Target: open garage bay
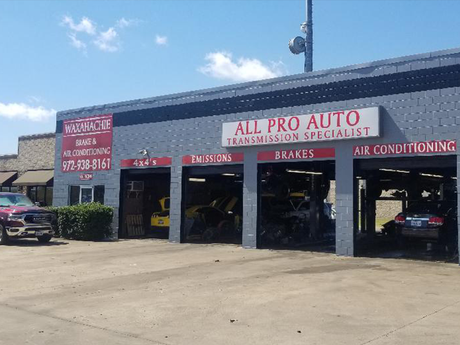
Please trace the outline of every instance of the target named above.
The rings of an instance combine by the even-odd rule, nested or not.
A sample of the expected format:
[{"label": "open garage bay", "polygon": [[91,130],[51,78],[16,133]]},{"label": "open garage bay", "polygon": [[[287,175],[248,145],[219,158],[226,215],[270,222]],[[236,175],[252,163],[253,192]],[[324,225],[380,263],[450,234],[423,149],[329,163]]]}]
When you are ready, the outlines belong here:
[{"label": "open garage bay", "polygon": [[358,160],[356,164],[355,213],[358,254],[363,255],[390,257],[405,257],[429,260],[443,260],[450,261],[458,259],[457,185],[457,157],[448,155],[433,157],[414,157]]}]

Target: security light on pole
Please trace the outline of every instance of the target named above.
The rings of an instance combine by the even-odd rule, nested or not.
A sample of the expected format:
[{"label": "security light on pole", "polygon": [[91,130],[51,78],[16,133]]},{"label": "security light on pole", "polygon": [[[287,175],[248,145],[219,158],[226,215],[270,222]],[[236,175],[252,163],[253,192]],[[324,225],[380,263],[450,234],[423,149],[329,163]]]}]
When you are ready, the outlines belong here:
[{"label": "security light on pole", "polygon": [[294,38],[289,41],[289,48],[292,53],[297,55],[303,53],[304,53],[305,57],[304,72],[311,72],[313,69],[313,32],[312,9],[313,9],[312,2],[314,0],[306,0],[306,22],[301,24],[301,30],[306,36],[305,38],[298,36]]}]

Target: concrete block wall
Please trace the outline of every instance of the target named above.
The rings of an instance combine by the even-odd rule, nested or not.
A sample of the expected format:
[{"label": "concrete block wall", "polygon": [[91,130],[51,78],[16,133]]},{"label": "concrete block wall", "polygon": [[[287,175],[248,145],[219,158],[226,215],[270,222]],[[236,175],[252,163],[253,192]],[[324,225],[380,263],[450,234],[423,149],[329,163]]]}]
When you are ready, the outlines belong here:
[{"label": "concrete block wall", "polygon": [[[113,206],[118,213],[120,186],[120,159],[139,158],[138,151],[146,148],[152,157],[171,156],[173,160],[171,171],[171,218],[170,241],[180,242],[180,208],[182,197],[182,155],[233,152],[245,152],[244,168],[243,205],[244,216],[243,225],[243,246],[251,248],[257,247],[257,152],[266,150],[336,147],[336,167],[337,249],[339,255],[354,256],[353,201],[353,162],[352,149],[353,145],[449,139],[458,139],[460,135],[460,86],[440,89],[386,95],[375,97],[362,97],[318,104],[309,104],[227,114],[115,127],[113,139],[113,168],[111,172],[94,172],[94,180],[85,184],[102,184],[106,186],[106,204]],[[221,147],[221,137],[222,123],[240,120],[286,116],[374,106],[382,106],[382,137],[372,139],[261,146],[257,147],[225,149]],[[316,85],[343,80],[353,80],[405,71],[419,71],[438,66],[460,64],[460,49],[389,60],[250,83],[174,95],[92,107],[60,112],[57,116],[58,121],[107,113],[115,113],[160,107],[166,104],[191,104],[198,101],[220,99],[246,94],[257,96],[261,92],[289,89],[303,85]],[[61,173],[59,167],[55,174],[54,200],[56,205],[65,205],[68,201],[68,185],[81,184],[76,173]],[[60,151],[62,136],[58,133],[56,145],[56,168],[60,166]]]},{"label": "concrete block wall", "polygon": [[252,150],[245,153],[244,164],[243,202],[243,247],[248,248],[257,248],[257,235],[258,228],[257,224],[258,220],[258,200],[259,202],[258,193],[258,177],[257,154],[256,150]]}]

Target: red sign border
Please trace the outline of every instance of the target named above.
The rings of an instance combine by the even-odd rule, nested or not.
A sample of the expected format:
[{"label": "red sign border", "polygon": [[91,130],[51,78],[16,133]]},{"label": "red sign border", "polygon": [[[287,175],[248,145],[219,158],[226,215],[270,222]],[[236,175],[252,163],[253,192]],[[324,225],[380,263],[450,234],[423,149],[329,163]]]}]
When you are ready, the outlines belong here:
[{"label": "red sign border", "polygon": [[[446,139],[444,140],[417,141],[411,142],[385,143],[379,144],[361,145],[357,145],[353,146],[353,159],[362,159],[367,157],[371,157],[373,158],[378,157],[401,156],[417,156],[422,155],[451,154],[457,154],[457,140],[453,139]],[[378,146],[402,145],[411,144],[415,145],[419,144],[438,143],[442,143],[440,142],[446,143],[450,142],[454,142],[455,146],[455,151],[448,151],[450,150],[442,151],[436,151],[416,152],[390,153],[382,154],[375,154],[373,149]],[[356,155],[355,153],[356,149],[361,148],[367,148],[365,147],[372,149],[373,154],[369,154],[361,155],[363,154]]]},{"label": "red sign border", "polygon": [[[170,166],[172,165],[172,157],[153,157],[149,158],[145,158],[129,159],[124,159],[120,160],[120,167],[123,168],[133,168],[137,169],[142,168],[146,168]],[[155,159],[156,163],[157,164],[152,164],[141,166],[135,166],[134,163],[136,161],[142,161],[147,159],[149,159],[149,163],[150,162]]]},{"label": "red sign border", "polygon": [[[240,163],[244,161],[244,153],[242,152],[235,152],[237,153],[229,152],[225,152],[227,153],[222,153],[202,154],[186,155],[182,157],[182,165],[224,165],[236,163]],[[201,162],[193,163],[192,161],[192,157],[197,156],[211,156],[216,157],[219,155],[232,155],[232,159],[231,161],[223,162]]]},{"label": "red sign border", "polygon": [[[312,161],[320,159],[329,158],[336,158],[335,149],[336,148],[330,147],[326,148],[313,148],[293,149],[281,150],[261,151],[257,153],[257,161],[276,161],[274,162],[283,161]],[[310,158],[291,158],[277,159],[275,158],[276,152],[291,152],[302,151],[305,150],[311,150],[315,152],[315,156]]]},{"label": "red sign border", "polygon": [[[60,171],[63,173],[84,173],[102,171],[109,171],[113,169],[113,131],[114,127],[113,120],[113,113],[106,113],[104,114],[100,114],[72,119],[63,120],[63,125],[61,147],[61,154]],[[111,117],[110,142],[110,166],[106,169],[97,169],[83,170],[65,171],[63,168],[63,163],[66,157],[63,157],[64,152],[65,140],[67,137],[64,133],[65,131],[65,124],[71,122],[79,122],[94,119],[101,117]],[[91,136],[91,133],[86,134]],[[92,159],[90,158],[84,158],[87,159]],[[69,136],[70,137],[74,136]]]}]

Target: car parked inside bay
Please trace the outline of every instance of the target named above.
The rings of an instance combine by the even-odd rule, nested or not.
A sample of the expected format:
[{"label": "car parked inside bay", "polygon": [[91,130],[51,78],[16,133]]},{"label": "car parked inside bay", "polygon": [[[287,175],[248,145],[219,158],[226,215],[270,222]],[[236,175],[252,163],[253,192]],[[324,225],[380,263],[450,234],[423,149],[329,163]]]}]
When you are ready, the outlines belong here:
[{"label": "car parked inside bay", "polygon": [[396,227],[396,232],[399,244],[403,247],[408,240],[422,240],[439,244],[444,245],[452,252],[457,246],[458,230],[457,219],[457,208],[454,201],[420,201],[415,202],[408,206],[407,210],[398,214],[395,218],[394,222]]}]

